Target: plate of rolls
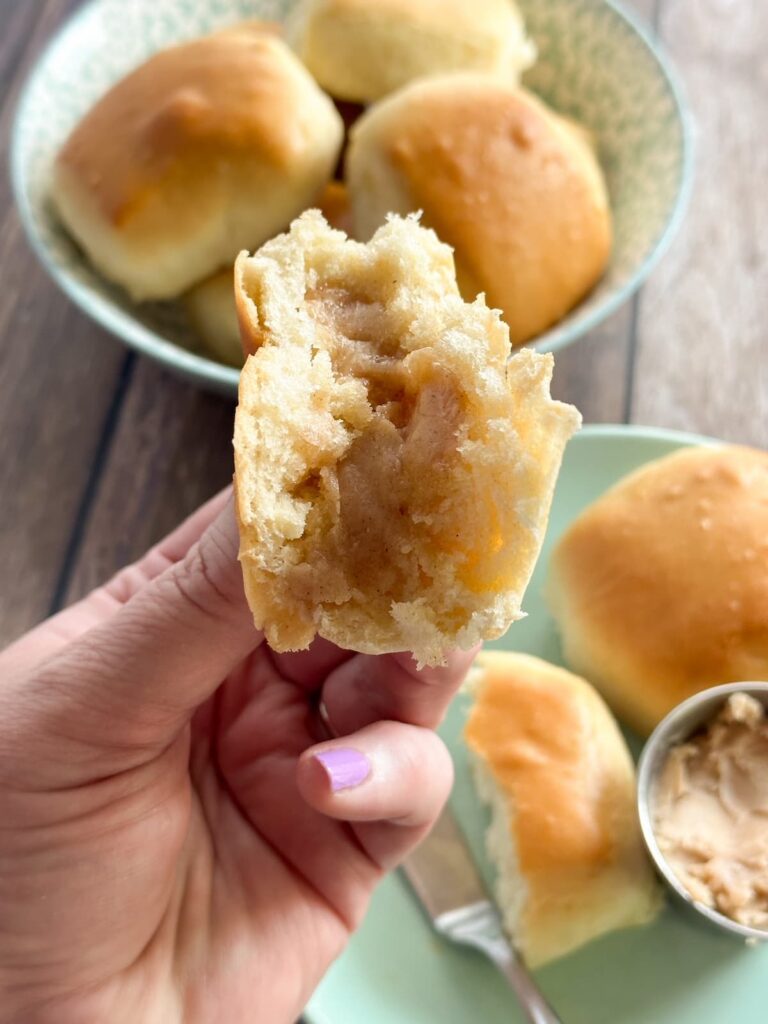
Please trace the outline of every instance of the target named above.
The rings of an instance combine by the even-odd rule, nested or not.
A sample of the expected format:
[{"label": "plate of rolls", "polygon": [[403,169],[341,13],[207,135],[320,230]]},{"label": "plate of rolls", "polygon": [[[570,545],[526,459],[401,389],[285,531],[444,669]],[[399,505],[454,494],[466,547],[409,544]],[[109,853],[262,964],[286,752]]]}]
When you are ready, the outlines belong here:
[{"label": "plate of rolls", "polygon": [[66,23],[33,70],[17,110],[11,160],[15,194],[28,237],[51,274],[75,303],[125,343],[207,388],[234,395],[242,359],[233,290],[233,264],[240,251],[256,251],[307,209],[319,209],[332,228],[366,242],[391,214],[415,214],[452,248],[461,294],[469,302],[479,294],[502,313],[514,344],[549,352],[577,339],[626,300],[651,270],[681,219],[691,179],[688,120],[673,73],[646,30],[609,0],[411,0],[133,0],[90,0]]},{"label": "plate of rolls", "polygon": [[[515,944],[527,960],[548,1000],[567,1024],[764,1024],[768,943],[735,938],[671,901],[655,875],[640,832],[635,761],[649,733],[681,702],[717,684],[768,678],[768,453],[683,434],[642,428],[587,426],[566,446],[544,543],[522,606],[528,615],[486,646],[440,730],[453,756],[456,776],[451,803]],[[527,1021],[497,970],[476,952],[447,943],[435,933],[403,876],[391,876],[377,890],[367,919],[321,985],[306,1013],[309,1024],[392,1024],[425,1022],[503,1024]],[[701,884],[732,886],[729,914],[736,921],[745,910],[768,921],[765,857],[749,853],[749,829],[732,862],[707,860],[707,822],[687,821],[684,845],[689,865]],[[759,742],[741,723],[733,725],[756,760],[758,777],[732,767],[724,783],[749,802],[765,791],[768,729],[763,715]],[[685,775],[675,766],[675,800],[684,799]],[[722,908],[720,891],[699,894],[699,899]]]}]

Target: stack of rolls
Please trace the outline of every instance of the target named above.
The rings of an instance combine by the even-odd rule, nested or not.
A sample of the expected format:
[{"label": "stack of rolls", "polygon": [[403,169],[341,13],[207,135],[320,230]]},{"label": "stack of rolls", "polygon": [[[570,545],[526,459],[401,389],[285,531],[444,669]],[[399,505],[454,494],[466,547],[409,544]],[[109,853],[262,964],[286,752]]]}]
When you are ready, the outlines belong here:
[{"label": "stack of rolls", "polygon": [[602,174],[587,134],[520,87],[520,77],[537,55],[513,0],[416,0],[301,0],[284,26],[250,20],[160,52],[115,85],[82,119],[59,152],[52,176],[52,198],[63,222],[96,268],[137,302],[181,300],[191,327],[215,359],[235,366],[242,363],[234,307],[232,265],[241,249],[253,251],[283,230],[306,208],[321,207],[330,223],[364,242],[394,213],[422,212],[423,222],[454,248],[460,289],[469,302],[482,292],[507,321],[514,346],[532,339],[562,318],[597,283],[611,252],[611,219]]}]

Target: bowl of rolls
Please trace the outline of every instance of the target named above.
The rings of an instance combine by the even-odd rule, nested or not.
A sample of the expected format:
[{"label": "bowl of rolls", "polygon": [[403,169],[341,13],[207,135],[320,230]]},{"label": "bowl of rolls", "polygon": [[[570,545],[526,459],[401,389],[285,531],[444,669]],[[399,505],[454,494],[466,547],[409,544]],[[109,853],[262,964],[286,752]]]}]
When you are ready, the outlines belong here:
[{"label": "bowl of rolls", "polygon": [[176,0],[172,2],[91,0],[68,21],[40,59],[25,88],[16,116],[11,157],[14,191],[28,238],[54,279],[82,310],[130,346],[211,390],[235,394],[242,358],[233,290],[233,262],[241,251],[255,251],[308,209],[319,209],[331,227],[364,242],[393,214],[417,213],[452,248],[461,295],[469,302],[480,294],[504,316],[514,345],[552,351],[577,339],[626,300],[649,272],[682,217],[690,181],[690,149],[687,119],[673,75],[648,33],[608,0],[448,0],[444,3],[398,0]]}]

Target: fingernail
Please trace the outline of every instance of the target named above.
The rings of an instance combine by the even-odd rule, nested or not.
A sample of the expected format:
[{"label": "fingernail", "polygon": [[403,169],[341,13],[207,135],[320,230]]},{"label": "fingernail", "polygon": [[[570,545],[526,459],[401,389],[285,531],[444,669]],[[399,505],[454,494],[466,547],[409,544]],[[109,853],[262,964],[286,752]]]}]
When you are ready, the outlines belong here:
[{"label": "fingernail", "polygon": [[315,759],[320,762],[327,774],[333,791],[335,792],[360,785],[370,774],[371,766],[367,757],[358,751],[350,748],[335,748],[323,751],[314,755]]}]

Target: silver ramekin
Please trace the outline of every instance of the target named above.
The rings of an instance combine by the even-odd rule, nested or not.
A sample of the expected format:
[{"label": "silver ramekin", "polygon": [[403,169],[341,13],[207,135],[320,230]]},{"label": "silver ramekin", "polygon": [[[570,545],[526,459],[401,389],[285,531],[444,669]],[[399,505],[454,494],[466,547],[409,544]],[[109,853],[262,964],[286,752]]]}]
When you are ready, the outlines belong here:
[{"label": "silver ramekin", "polygon": [[727,698],[733,693],[747,693],[768,708],[768,682],[744,682],[723,685],[704,690],[679,704],[659,723],[644,747],[638,766],[638,812],[644,841],[657,870],[675,898],[720,931],[750,942],[768,942],[768,930],[759,929],[740,924],[694,899],[678,879],[667,862],[657,843],[653,827],[652,804],[655,784],[671,747],[688,740],[692,735],[715,717]]}]

